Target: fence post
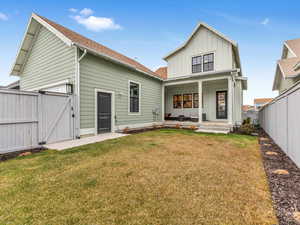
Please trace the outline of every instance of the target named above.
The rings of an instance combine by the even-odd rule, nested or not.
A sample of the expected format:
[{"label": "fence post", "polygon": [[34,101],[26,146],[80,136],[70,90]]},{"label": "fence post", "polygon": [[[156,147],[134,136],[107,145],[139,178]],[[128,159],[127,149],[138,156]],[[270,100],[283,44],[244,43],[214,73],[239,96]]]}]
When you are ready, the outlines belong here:
[{"label": "fence post", "polygon": [[38,99],[37,109],[38,115],[38,142],[41,146],[43,143],[43,109],[42,111],[43,103],[43,95],[40,93],[39,92],[37,97]]},{"label": "fence post", "polygon": [[289,137],[288,139],[289,135],[289,124],[288,117],[289,119],[288,113],[289,113],[288,109],[289,105],[289,97],[287,94],[286,99],[286,151],[288,155],[289,149],[289,145],[288,141],[289,143]]}]

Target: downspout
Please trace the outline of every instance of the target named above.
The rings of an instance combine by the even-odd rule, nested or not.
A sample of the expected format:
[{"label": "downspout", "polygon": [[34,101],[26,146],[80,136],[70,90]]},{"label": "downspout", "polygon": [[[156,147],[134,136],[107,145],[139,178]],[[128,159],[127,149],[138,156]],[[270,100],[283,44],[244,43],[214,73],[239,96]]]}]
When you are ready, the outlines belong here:
[{"label": "downspout", "polygon": [[79,139],[80,137],[80,62],[84,57],[87,53],[87,50],[85,49],[84,48],[83,53],[79,58],[79,49],[76,45],[75,47],[76,51],[76,76],[75,80],[76,86],[76,104],[77,108],[76,113],[77,111],[76,128],[76,138]]}]

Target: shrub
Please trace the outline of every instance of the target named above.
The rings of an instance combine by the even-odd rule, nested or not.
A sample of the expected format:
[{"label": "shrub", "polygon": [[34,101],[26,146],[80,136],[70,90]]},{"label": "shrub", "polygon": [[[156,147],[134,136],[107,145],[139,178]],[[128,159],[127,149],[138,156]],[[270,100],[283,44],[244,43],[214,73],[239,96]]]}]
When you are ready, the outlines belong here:
[{"label": "shrub", "polygon": [[250,117],[246,117],[248,118],[244,119],[242,124],[245,125],[246,124],[250,124],[251,122],[251,118]]},{"label": "shrub", "polygon": [[250,135],[255,132],[255,128],[254,125],[247,123],[245,125],[244,123],[241,127],[240,125],[239,132],[239,133],[244,134]]}]

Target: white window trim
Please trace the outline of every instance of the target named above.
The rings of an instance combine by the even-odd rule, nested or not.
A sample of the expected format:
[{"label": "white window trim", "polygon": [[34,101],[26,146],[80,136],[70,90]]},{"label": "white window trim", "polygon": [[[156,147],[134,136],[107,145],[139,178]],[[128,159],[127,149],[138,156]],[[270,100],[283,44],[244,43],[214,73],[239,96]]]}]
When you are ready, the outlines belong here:
[{"label": "white window trim", "polygon": [[[216,51],[207,51],[209,52],[199,53],[201,54],[192,55],[190,58],[190,71],[192,75],[196,75],[209,72],[213,72],[217,71],[215,69],[216,55]],[[204,71],[204,55],[208,55],[206,54],[213,54],[214,64],[214,66],[213,70],[208,71]],[[192,68],[193,65],[192,62],[193,57],[197,57],[200,56],[202,57],[201,68],[201,72],[195,73],[193,73]]]},{"label": "white window trim", "polygon": [[114,91],[110,91],[96,88],[95,91],[95,115],[94,113],[95,119],[95,129],[94,134],[97,135],[98,135],[98,118],[97,114],[98,104],[98,95],[97,97],[98,92],[108,93],[111,94],[111,132],[115,132],[115,93]]},{"label": "white window trim", "polygon": [[[128,115],[141,115],[141,102],[142,88],[141,83],[136,81],[130,80],[128,80]],[[130,112],[130,83],[134,83],[139,85],[139,112]]]}]

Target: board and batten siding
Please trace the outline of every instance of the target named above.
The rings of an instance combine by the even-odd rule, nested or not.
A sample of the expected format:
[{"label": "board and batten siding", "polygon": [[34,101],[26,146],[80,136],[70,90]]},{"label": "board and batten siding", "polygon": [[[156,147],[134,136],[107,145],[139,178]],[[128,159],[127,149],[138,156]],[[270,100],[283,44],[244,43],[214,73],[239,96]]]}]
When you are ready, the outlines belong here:
[{"label": "board and batten siding", "polygon": [[20,77],[20,86],[21,90],[39,90],[41,86],[49,85],[68,79],[73,83],[75,78],[75,48],[70,47],[68,46],[54,34],[44,27],[42,25],[36,39],[33,45],[21,76]]},{"label": "board and batten siding", "polygon": [[[162,82],[156,79],[151,77],[129,69],[123,66],[121,66],[90,54],[87,54],[80,62],[80,129],[95,129],[95,89],[100,89],[108,91],[113,91],[115,94],[115,129],[119,129],[119,126],[134,125],[156,122],[160,122],[162,117],[161,115],[162,93]],[[141,83],[141,115],[129,115],[128,110],[128,84],[129,80]],[[153,110],[157,108],[159,109],[159,116],[153,116]]]},{"label": "board and batten siding", "polygon": [[217,35],[206,28],[201,27],[187,45],[187,46],[177,52],[166,59],[168,63],[168,78],[191,75],[192,73],[192,57],[209,53],[214,53],[214,70],[219,71],[232,69],[234,66],[233,59],[232,44]]}]

